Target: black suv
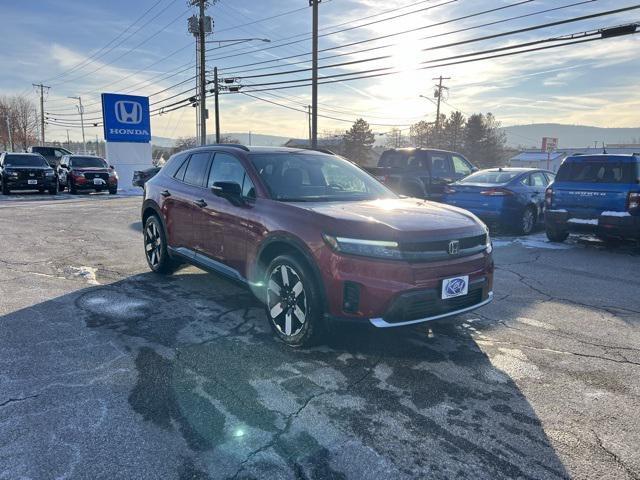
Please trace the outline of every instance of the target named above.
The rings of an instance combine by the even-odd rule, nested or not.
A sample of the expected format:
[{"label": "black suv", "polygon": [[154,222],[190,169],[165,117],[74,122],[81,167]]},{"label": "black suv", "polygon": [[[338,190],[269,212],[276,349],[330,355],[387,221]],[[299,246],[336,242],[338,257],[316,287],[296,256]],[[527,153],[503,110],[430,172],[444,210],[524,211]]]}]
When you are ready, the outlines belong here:
[{"label": "black suv", "polygon": [[68,188],[70,194],[75,194],[80,190],[94,190],[98,192],[108,190],[110,194],[116,194],[118,187],[118,177],[114,167],[109,165],[103,158],[95,156],[83,155],[66,155],[61,160],[58,172],[60,189]]},{"label": "black suv", "polygon": [[44,157],[50,166],[57,168],[63,156],[73,154],[68,150],[61,147],[32,146],[27,149],[28,153],[40,154]]},{"label": "black suv", "polygon": [[58,179],[55,171],[46,161],[44,157],[38,154],[22,153],[5,153],[0,154],[0,186],[4,195],[9,195],[12,190],[38,190],[42,193],[47,189],[52,196],[58,193]]}]

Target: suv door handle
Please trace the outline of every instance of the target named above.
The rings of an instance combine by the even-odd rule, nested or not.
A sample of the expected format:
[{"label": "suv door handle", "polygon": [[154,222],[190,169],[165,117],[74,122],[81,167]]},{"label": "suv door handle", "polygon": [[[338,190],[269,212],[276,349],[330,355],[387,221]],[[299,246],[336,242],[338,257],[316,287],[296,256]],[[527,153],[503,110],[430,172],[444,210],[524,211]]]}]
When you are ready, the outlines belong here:
[{"label": "suv door handle", "polygon": [[201,208],[203,208],[207,206],[207,204],[203,199],[199,199],[199,200],[194,201],[194,204]]},{"label": "suv door handle", "polygon": [[167,197],[171,196],[171,194],[168,190],[164,190],[161,192],[160,193],[163,197]]}]

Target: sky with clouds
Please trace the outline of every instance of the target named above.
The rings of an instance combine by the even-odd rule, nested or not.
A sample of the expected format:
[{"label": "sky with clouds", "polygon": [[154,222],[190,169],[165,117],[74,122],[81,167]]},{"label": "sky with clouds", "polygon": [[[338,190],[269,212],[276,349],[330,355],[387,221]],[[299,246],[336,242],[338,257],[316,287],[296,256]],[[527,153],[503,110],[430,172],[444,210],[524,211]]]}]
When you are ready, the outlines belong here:
[{"label": "sky with clouds", "polygon": [[[503,125],[551,122],[609,127],[639,127],[640,35],[631,35],[469,63],[453,64],[463,55],[640,21],[640,9],[487,40],[459,43],[490,35],[635,5],[632,0],[364,0],[323,0],[320,6],[320,66],[343,64],[321,70],[319,121],[320,132],[344,131],[356,117],[364,117],[376,132],[386,132],[394,126],[404,127],[421,119],[433,121],[436,109],[433,99],[433,76],[451,77],[442,111],[493,112]],[[187,31],[187,18],[195,13],[186,0],[40,0],[36,2],[0,1],[3,37],[0,47],[0,95],[20,93],[37,98],[31,83],[43,82],[51,86],[44,109],[64,123],[78,123],[74,101],[66,97],[82,95],[88,124],[101,117],[99,95],[102,91],[151,95],[152,109],[170,105],[195,91],[195,48],[193,38]],[[255,41],[221,47],[214,43],[208,44],[208,68],[219,67],[222,78],[234,77],[252,97],[240,94],[221,95],[221,123],[223,132],[252,132],[305,138],[308,130],[305,108],[310,102],[310,86],[264,91],[297,83],[281,83],[310,78],[309,71],[273,75],[284,71],[305,70],[310,64],[311,11],[306,0],[221,0],[207,10],[215,21],[215,31],[209,41],[267,37],[272,43]],[[195,108],[189,107],[152,117],[152,133],[163,138],[195,135]],[[66,127],[47,126],[49,139],[66,139]],[[80,139],[80,129],[71,127],[71,139]],[[102,135],[102,128],[90,128],[88,136]],[[345,82],[351,76],[370,77]],[[207,131],[214,132],[211,120]]]}]

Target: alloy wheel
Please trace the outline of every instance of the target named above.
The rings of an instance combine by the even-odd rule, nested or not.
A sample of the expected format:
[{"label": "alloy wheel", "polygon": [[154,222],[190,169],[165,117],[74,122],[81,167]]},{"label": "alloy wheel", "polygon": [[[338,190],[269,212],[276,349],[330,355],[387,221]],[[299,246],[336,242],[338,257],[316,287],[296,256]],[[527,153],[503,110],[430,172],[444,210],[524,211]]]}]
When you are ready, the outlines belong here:
[{"label": "alloy wheel", "polygon": [[159,230],[155,222],[150,222],[145,229],[144,236],[145,252],[149,263],[154,269],[160,264],[160,257],[162,245],[162,241]]},{"label": "alloy wheel", "polygon": [[533,229],[535,220],[533,211],[529,208],[527,209],[526,209],[523,215],[522,222],[522,229],[525,234],[526,234],[530,233]]},{"label": "alloy wheel", "polygon": [[272,270],[267,284],[267,311],[272,323],[280,333],[288,337],[292,337],[298,334],[304,326],[308,315],[307,296],[300,275],[289,265],[281,264]]}]

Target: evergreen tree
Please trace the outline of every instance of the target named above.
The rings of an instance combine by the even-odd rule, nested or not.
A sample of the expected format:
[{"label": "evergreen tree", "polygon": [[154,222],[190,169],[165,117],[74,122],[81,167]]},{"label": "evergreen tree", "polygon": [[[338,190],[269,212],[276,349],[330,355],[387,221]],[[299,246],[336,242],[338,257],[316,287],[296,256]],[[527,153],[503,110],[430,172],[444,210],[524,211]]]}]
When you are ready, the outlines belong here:
[{"label": "evergreen tree", "polygon": [[466,156],[479,167],[484,168],[500,165],[504,162],[504,154],[506,143],[506,137],[504,133],[500,131],[500,125],[492,114],[488,113],[486,116],[482,114],[474,114],[470,116],[467,122],[464,134],[464,143],[463,150]]},{"label": "evergreen tree", "polygon": [[344,135],[344,140],[345,156],[355,162],[362,165],[368,162],[371,149],[375,141],[375,137],[368,123],[364,119],[360,118],[353,125]]},{"label": "evergreen tree", "polygon": [[462,147],[464,131],[466,124],[466,120],[461,112],[456,111],[451,113],[450,116],[443,122],[442,141],[442,148],[443,148],[453,151],[458,151]]},{"label": "evergreen tree", "polygon": [[410,126],[410,134],[411,146],[416,147],[420,147],[424,148],[432,146],[430,143],[433,137],[433,125],[425,121],[420,121]]}]

